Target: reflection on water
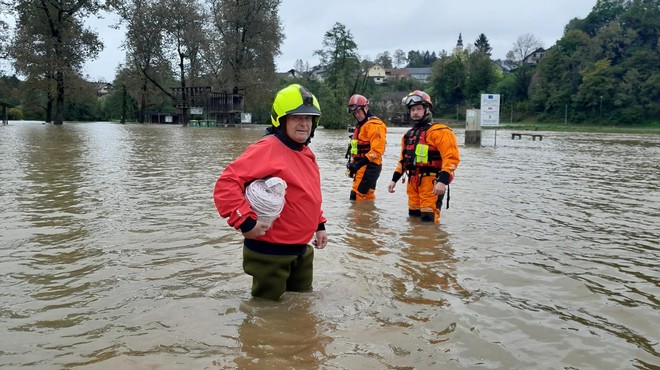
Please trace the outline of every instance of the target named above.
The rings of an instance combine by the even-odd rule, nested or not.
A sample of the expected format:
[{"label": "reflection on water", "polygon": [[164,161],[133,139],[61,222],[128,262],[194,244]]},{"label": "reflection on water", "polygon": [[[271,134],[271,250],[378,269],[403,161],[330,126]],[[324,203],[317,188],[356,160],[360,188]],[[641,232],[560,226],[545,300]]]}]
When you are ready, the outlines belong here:
[{"label": "reflection on water", "polygon": [[257,299],[242,304],[240,310],[246,315],[238,329],[238,337],[241,353],[234,361],[236,366],[241,369],[318,368],[328,355],[325,349],[332,339],[328,336],[322,333],[319,321],[322,317],[314,314],[310,308],[312,301],[307,297],[293,293],[293,297],[280,303],[267,302],[263,300]]},{"label": "reflection on water", "polygon": [[[241,272],[241,236],[217,216],[210,193],[221,170],[264,132],[261,128],[187,128],[163,125],[69,124],[60,127],[23,121],[0,127],[0,209],[0,367],[52,369],[71,368],[109,369],[250,368],[345,369],[398,368],[436,369],[489,368],[658,369],[659,276],[660,204],[660,136],[544,133],[544,141],[509,140],[510,134],[500,131],[494,148],[494,131],[483,131],[483,147],[461,147],[462,162],[452,187],[451,209],[443,210],[441,225],[429,225],[407,217],[405,190],[389,194],[385,188],[394,169],[403,128],[390,128],[382,175],[374,202],[348,202],[351,180],[344,176],[346,133],[319,130],[311,145],[320,164],[330,245],[316,254],[314,292],[287,295],[278,303],[255,300],[249,296],[250,277]],[[463,130],[456,130],[459,142],[463,142]]]}]

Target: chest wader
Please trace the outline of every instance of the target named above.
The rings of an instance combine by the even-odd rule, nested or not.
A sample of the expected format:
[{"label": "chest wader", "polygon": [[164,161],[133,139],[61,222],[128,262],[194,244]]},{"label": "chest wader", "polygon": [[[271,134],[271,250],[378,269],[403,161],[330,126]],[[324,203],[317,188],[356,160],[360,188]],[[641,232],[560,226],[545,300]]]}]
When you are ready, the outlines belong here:
[{"label": "chest wader", "polygon": [[[246,240],[243,250],[243,268],[245,273],[253,277],[251,296],[274,300],[279,300],[283,293],[287,291],[301,292],[308,291],[312,288],[313,276],[313,270],[314,248],[309,245],[284,246],[250,240]],[[261,253],[266,252],[280,252],[289,253],[294,252],[297,254],[275,254]]]}]

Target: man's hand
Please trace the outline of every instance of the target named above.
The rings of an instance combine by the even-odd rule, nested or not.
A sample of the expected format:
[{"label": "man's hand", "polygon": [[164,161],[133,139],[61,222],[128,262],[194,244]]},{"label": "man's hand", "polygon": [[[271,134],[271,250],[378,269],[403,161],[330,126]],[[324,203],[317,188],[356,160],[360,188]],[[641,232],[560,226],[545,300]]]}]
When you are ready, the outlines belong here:
[{"label": "man's hand", "polygon": [[356,172],[361,168],[366,165],[370,162],[365,156],[358,161],[353,163],[347,164],[347,173],[348,177],[353,178],[354,178]]},{"label": "man's hand", "polygon": [[446,185],[438,181],[437,181],[434,186],[433,190],[433,194],[439,196],[444,194],[446,190]]},{"label": "man's hand", "polygon": [[267,223],[257,220],[254,228],[247,232],[243,233],[243,236],[247,239],[255,239],[259,237],[264,236],[267,230],[270,228],[271,224]]},{"label": "man's hand", "polygon": [[391,181],[388,187],[388,192],[390,193],[394,193],[396,184],[396,182],[392,181]]},{"label": "man's hand", "polygon": [[321,249],[325,248],[328,242],[328,236],[326,230],[318,230],[315,235],[315,239],[312,242],[316,249]]},{"label": "man's hand", "polygon": [[355,177],[355,173],[359,170],[358,164],[356,163],[352,163],[347,165],[347,176],[351,178],[353,178]]}]

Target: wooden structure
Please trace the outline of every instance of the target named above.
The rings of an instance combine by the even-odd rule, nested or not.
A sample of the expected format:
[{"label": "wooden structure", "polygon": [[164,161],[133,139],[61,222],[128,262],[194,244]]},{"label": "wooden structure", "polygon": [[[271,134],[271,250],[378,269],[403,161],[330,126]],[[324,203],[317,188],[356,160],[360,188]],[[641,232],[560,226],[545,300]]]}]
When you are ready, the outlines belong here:
[{"label": "wooden structure", "polygon": [[221,124],[241,124],[241,114],[243,111],[243,96],[236,92],[232,93],[222,92],[212,92],[210,86],[194,86],[192,87],[186,87],[185,91],[180,87],[172,89],[174,97],[174,104],[177,109],[177,115],[183,115],[183,109],[187,108],[188,112],[191,117],[197,116],[201,119],[208,121],[214,121]]},{"label": "wooden structure", "polygon": [[512,140],[516,138],[517,137],[518,139],[522,139],[522,136],[530,136],[534,142],[537,139],[535,138],[539,138],[539,141],[542,141],[543,135],[539,134],[521,133],[512,133],[511,136]]},{"label": "wooden structure", "polygon": [[0,105],[2,110],[2,125],[7,125],[8,123],[8,111],[7,113],[8,108],[12,108],[15,107],[11,104],[7,103],[3,101],[0,101]]}]

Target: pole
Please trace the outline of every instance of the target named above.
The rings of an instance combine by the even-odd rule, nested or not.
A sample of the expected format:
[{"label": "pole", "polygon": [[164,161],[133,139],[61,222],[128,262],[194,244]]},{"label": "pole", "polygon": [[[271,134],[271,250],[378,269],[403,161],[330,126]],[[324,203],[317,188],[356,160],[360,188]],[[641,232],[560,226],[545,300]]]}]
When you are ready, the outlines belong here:
[{"label": "pole", "polygon": [[494,143],[494,147],[496,147],[497,131],[497,127],[495,127],[495,136]]},{"label": "pole", "polygon": [[567,123],[567,103],[565,106],[565,118],[564,122],[566,126]]}]

